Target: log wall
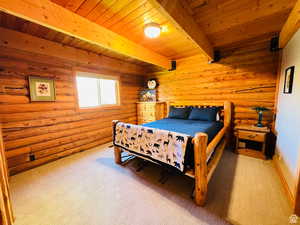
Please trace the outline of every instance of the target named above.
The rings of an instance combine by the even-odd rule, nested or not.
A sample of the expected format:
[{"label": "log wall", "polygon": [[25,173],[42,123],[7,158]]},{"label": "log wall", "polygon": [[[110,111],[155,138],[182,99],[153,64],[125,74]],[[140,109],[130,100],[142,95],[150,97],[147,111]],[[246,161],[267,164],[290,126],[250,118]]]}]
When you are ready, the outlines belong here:
[{"label": "log wall", "polygon": [[[137,119],[135,102],[137,101],[139,91],[143,86],[144,77],[139,75],[144,74],[144,69],[140,66],[101,56],[98,61],[98,56],[47,41],[23,35],[19,42],[17,36],[8,34],[0,42],[0,116],[3,128],[3,135],[10,174],[13,174],[80,151],[111,141],[111,120],[116,119],[136,124]],[[148,78],[155,77],[159,81],[158,95],[160,101],[219,101],[229,100],[234,103],[234,113],[233,118],[234,124],[246,123],[253,124],[257,121],[257,114],[251,107],[258,106],[265,106],[273,110],[276,84],[277,55],[270,52],[268,42],[263,40],[254,42],[246,46],[227,49],[222,49],[222,59],[219,63],[208,64],[206,59],[199,55],[182,59],[177,61],[177,70],[168,72],[154,72],[148,74]],[[73,79],[73,71],[76,67],[82,70],[96,70],[103,74],[121,76],[121,97],[122,107],[113,109],[106,109],[82,112],[76,110],[76,103]],[[28,75],[35,75],[54,78],[56,82],[57,98],[56,102],[37,102],[31,103],[29,98]],[[273,111],[264,114],[264,122],[270,124],[273,120]],[[35,160],[30,162],[30,155],[35,155]]]},{"label": "log wall", "polygon": [[[77,152],[85,150],[107,142],[111,141],[111,120],[116,119],[132,123],[136,123],[137,119],[136,112],[136,103],[138,96],[138,92],[142,84],[143,77],[132,73],[132,69],[137,66],[130,67],[127,73],[119,73],[115,71],[123,64],[115,65],[114,61],[111,62],[111,70],[109,70],[106,62],[105,69],[101,68],[101,62],[98,69],[95,63],[93,67],[50,56],[14,49],[10,47],[1,47],[0,52],[0,115],[2,123],[4,141],[9,170],[11,174],[13,174],[71,154]],[[76,110],[76,100],[74,92],[73,70],[79,67],[82,70],[95,70],[108,75],[120,75],[120,90],[121,104],[120,108],[82,111]],[[54,78],[56,83],[57,100],[54,102],[30,102],[28,84],[28,75],[33,75]],[[30,154],[35,155],[35,160],[30,162]],[[126,70],[127,66],[121,69]]]},{"label": "log wall", "polygon": [[269,42],[265,40],[260,41],[255,41],[246,46],[225,49],[221,51],[222,58],[220,62],[209,64],[199,55],[182,59],[177,61],[177,70],[168,72],[155,72],[148,74],[148,78],[156,78],[159,84],[158,89],[158,98],[162,101],[189,101],[193,102],[202,101],[221,101],[228,100],[234,102],[234,109],[233,118],[234,124],[254,124],[257,120],[257,113],[251,108],[257,106],[265,106],[273,111],[264,114],[264,122],[268,124],[273,123],[273,118],[274,102],[276,86],[276,73],[278,57],[276,53],[269,52]]}]

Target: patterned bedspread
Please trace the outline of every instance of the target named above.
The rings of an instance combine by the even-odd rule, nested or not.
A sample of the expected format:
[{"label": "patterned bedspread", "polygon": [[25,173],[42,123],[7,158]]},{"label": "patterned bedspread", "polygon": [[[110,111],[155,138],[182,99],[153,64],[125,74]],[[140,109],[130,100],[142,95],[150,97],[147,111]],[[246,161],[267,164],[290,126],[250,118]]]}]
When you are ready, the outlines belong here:
[{"label": "patterned bedspread", "polygon": [[184,134],[153,128],[144,127],[139,125],[135,125],[121,122],[118,122],[115,127],[114,134],[114,144],[118,146],[126,149],[146,156],[159,161],[165,163],[174,167],[181,171],[185,170],[184,169],[184,158],[187,144],[189,136]]}]

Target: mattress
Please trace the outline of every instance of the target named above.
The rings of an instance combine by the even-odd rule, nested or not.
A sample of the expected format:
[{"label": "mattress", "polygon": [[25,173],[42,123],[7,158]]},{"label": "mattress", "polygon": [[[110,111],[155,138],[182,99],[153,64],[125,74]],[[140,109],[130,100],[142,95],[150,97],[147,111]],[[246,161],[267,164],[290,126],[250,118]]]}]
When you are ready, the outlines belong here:
[{"label": "mattress", "polygon": [[[194,168],[194,152],[193,148],[192,139],[198,132],[202,132],[208,134],[208,144],[214,138],[219,131],[223,128],[224,124],[219,121],[204,121],[196,120],[176,119],[166,118],[164,119],[155,121],[150,123],[142,124],[142,126],[160,129],[172,131],[188,135],[190,136],[186,150],[185,157],[185,168],[188,169]],[[206,159],[209,160],[210,156]]]}]

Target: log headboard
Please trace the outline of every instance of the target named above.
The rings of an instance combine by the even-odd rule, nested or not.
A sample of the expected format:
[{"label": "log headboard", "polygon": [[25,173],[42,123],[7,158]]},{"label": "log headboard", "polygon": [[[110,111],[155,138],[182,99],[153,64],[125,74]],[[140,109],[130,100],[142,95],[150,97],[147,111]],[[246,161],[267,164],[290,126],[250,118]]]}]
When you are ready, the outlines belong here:
[{"label": "log headboard", "polygon": [[195,102],[183,101],[181,102],[167,102],[166,105],[166,116],[168,116],[169,112],[169,108],[170,106],[179,107],[192,107],[203,108],[217,106],[215,107],[220,107],[219,116],[221,121],[223,121],[225,126],[230,126],[231,116],[231,103],[228,101],[223,101],[203,102]]}]

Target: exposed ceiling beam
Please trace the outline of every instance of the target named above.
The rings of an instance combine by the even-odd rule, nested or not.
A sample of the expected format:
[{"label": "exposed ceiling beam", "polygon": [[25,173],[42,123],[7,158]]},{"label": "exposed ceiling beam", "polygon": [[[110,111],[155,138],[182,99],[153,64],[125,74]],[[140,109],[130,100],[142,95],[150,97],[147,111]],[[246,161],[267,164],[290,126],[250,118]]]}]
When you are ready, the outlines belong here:
[{"label": "exposed ceiling beam", "polygon": [[125,73],[127,74],[144,75],[146,71],[142,66],[134,64],[102,55],[100,55],[90,52],[72,47],[51,41],[40,38],[16,31],[0,27],[0,47],[16,49],[29,52],[35,53],[39,55],[45,55],[54,57],[62,59],[68,61],[72,62],[75,67],[90,66],[99,70],[107,70],[117,72]]},{"label": "exposed ceiling beam", "polygon": [[0,10],[13,15],[30,21],[60,32],[66,34],[73,36],[79,39],[105,48],[115,52],[149,63],[153,64],[166,69],[170,69],[171,65],[170,60],[164,56],[150,50],[129,40],[124,37],[113,32],[82,17],[48,0],[37,0],[33,1],[23,0],[0,0]]},{"label": "exposed ceiling beam", "polygon": [[206,36],[190,14],[186,8],[187,6],[183,6],[180,0],[148,0],[153,6],[155,8],[164,16],[171,21],[174,26],[179,30],[186,35],[186,37],[192,41],[198,46],[202,53],[203,53],[207,56],[209,61],[213,59],[213,48]]},{"label": "exposed ceiling beam", "polygon": [[279,47],[282,48],[284,48],[297,30],[300,28],[300,0],[298,0],[295,5],[289,16],[280,33],[279,43]]}]

